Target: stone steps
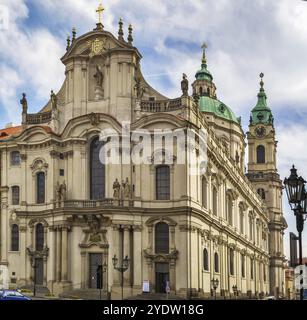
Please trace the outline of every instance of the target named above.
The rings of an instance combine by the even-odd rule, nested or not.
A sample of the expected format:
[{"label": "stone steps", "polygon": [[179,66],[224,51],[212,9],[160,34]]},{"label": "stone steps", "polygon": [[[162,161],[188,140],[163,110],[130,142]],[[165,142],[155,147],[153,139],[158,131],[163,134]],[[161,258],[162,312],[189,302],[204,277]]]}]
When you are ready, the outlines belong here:
[{"label": "stone steps", "polygon": [[[100,290],[98,289],[73,289],[75,290],[66,291],[59,295],[60,298],[69,299],[73,298],[73,299],[92,300],[100,300]],[[106,292],[102,291],[101,294],[101,300],[105,300],[107,299],[107,295]]]}]

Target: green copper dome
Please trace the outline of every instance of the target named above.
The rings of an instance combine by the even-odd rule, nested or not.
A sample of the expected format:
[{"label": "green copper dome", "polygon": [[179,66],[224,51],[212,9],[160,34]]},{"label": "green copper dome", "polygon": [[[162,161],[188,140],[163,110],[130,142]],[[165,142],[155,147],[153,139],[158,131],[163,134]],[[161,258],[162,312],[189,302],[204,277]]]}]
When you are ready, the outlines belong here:
[{"label": "green copper dome", "polygon": [[239,120],[238,119],[230,108],[220,101],[216,99],[212,98],[208,96],[201,96],[199,100],[199,108],[201,112],[213,113],[217,116],[229,121],[235,122],[235,123],[239,124]]},{"label": "green copper dome", "polygon": [[250,123],[251,124],[255,125],[256,124],[264,124],[266,125],[273,124],[274,119],[271,110],[267,105],[267,97],[265,91],[263,87],[264,86],[263,77],[263,73],[260,74],[261,79],[260,86],[260,90],[258,94],[258,101],[256,105],[252,110],[251,114]]}]

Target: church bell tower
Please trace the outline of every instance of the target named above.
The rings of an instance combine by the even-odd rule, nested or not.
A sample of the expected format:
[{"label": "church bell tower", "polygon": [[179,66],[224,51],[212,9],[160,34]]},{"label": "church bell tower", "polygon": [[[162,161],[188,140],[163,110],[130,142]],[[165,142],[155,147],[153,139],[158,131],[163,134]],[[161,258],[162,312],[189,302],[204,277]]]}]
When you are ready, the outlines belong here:
[{"label": "church bell tower", "polygon": [[267,106],[267,97],[264,88],[263,73],[261,73],[260,90],[258,94],[258,102],[251,112],[249,130],[247,133],[249,158],[248,156],[248,171],[247,176],[254,186],[255,189],[262,198],[268,209],[269,227],[269,241],[268,243],[270,255],[270,293],[276,296],[284,293],[284,266],[285,260],[283,244],[283,238],[284,230],[287,226],[282,211],[282,183],[278,173],[276,160],[277,148],[277,142],[275,138],[274,120],[271,109]]}]

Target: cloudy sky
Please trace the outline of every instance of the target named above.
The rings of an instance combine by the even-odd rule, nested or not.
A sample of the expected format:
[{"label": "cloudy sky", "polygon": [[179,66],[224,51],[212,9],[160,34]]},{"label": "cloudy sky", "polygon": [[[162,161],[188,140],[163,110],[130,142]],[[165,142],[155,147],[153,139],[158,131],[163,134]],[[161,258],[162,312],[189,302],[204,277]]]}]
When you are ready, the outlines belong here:
[{"label": "cloudy sky", "polygon": [[[116,34],[118,20],[121,16],[126,24],[132,23],[134,28],[134,45],[138,47],[143,56],[142,65],[143,73],[153,86],[169,97],[177,97],[180,93],[180,80],[183,72],[187,73],[191,83],[200,64],[202,43],[206,42],[208,46],[207,58],[208,66],[214,77],[218,90],[218,97],[233,109],[237,116],[242,116],[244,129],[246,132],[250,110],[254,107],[259,86],[259,74],[263,71],[266,92],[275,117],[278,145],[279,172],[282,178],[286,176],[291,165],[295,163],[303,176],[307,176],[307,2],[298,0],[123,0],[104,0],[105,9],[103,18],[104,28]],[[20,123],[21,108],[19,102],[22,91],[27,93],[30,112],[36,112],[47,102],[51,89],[59,90],[64,78],[64,68],[59,59],[65,52],[67,34],[71,34],[71,28],[75,26],[79,35],[93,29],[97,20],[96,10],[100,0],[0,0],[0,128],[11,122],[16,124]],[[289,228],[286,233],[285,244],[288,249],[288,231],[295,231],[295,221],[285,200],[284,209]],[[304,233],[304,249],[307,256],[307,232]]]}]

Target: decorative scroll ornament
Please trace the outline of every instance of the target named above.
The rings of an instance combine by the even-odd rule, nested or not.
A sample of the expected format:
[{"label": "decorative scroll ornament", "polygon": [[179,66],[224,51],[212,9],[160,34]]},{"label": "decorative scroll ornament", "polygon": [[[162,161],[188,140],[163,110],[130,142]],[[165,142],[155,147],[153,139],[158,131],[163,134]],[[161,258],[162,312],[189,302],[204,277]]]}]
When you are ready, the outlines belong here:
[{"label": "decorative scroll ornament", "polygon": [[106,49],[105,47],[106,41],[105,39],[99,39],[97,38],[93,41],[88,41],[88,44],[91,50],[90,54],[89,56],[91,57],[102,54]]}]

